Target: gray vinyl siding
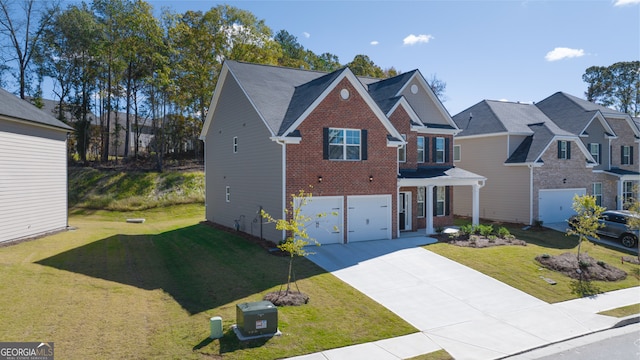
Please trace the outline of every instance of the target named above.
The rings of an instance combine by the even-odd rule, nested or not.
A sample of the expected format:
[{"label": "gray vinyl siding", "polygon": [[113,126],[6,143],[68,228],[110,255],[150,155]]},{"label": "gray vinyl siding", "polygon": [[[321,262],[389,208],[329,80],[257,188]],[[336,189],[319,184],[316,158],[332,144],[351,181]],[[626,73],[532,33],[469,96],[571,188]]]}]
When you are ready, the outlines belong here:
[{"label": "gray vinyl siding", "polygon": [[27,124],[0,119],[0,180],[0,242],[31,237],[65,229],[67,225],[67,183],[66,132]]},{"label": "gray vinyl siding", "polygon": [[587,127],[586,132],[589,135],[586,137],[581,136],[581,140],[589,152],[590,151],[589,147],[591,143],[600,143],[601,155],[600,164],[595,167],[594,166],[594,170],[605,170],[609,169],[610,150],[609,145],[609,139],[605,139],[605,132],[603,127],[601,123],[596,119]]},{"label": "gray vinyl siding", "polygon": [[[270,140],[271,134],[230,73],[223,87],[205,141],[206,203],[206,216],[207,220],[232,228],[237,220],[242,231],[259,236],[261,221],[258,213],[261,206],[276,219],[282,217],[282,146]],[[262,237],[275,241],[282,240],[282,232],[275,230],[274,225],[264,224]],[[238,153],[233,152],[233,137],[238,137]],[[230,187],[230,201],[226,202],[226,187]]]},{"label": "gray vinyl siding", "polygon": [[[507,148],[515,144],[508,144],[507,135],[467,139],[463,138],[455,138],[455,144],[461,146],[461,161],[455,164],[459,167],[472,172],[485,175],[487,179],[485,185],[480,191],[480,218],[521,223],[529,223],[530,211],[530,173],[527,166],[505,166],[504,163],[507,157]],[[472,193],[470,187],[454,187],[454,214],[464,216],[472,216]],[[514,137],[511,137],[510,142],[514,142]]]},{"label": "gray vinyl siding", "polygon": [[[438,105],[427,96],[424,94],[424,90],[420,84],[421,83],[414,78],[403,90],[401,95],[405,97],[415,112],[424,122],[433,124],[450,125],[446,120],[438,109]],[[412,94],[410,89],[412,85],[418,85],[419,90],[417,94]]]}]

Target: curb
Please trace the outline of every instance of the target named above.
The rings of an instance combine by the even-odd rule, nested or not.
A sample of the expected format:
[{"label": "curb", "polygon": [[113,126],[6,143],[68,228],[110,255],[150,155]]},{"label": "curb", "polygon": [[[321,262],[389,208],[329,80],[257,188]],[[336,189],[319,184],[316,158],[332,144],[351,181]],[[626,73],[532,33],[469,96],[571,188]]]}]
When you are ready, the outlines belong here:
[{"label": "curb", "polygon": [[517,353],[512,354],[502,357],[496,359],[498,360],[507,359],[524,354],[549,347],[558,344],[591,335],[603,332],[614,329],[623,327],[637,323],[640,323],[640,314],[635,314],[623,318],[614,325],[608,328],[587,333],[573,337],[562,340],[549,343],[544,345],[521,351]]}]

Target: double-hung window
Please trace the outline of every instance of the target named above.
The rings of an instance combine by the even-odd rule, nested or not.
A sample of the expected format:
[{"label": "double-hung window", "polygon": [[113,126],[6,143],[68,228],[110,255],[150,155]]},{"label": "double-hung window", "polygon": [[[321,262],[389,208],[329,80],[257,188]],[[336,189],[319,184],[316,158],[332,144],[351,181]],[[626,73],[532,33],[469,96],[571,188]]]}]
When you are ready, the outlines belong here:
[{"label": "double-hung window", "polygon": [[446,211],[445,212],[446,198],[446,187],[444,186],[437,186],[436,189],[436,211],[435,216],[444,216]]},{"label": "double-hung window", "polygon": [[628,208],[632,201],[636,200],[636,195],[634,192],[634,182],[632,181],[624,181],[623,184],[622,194],[623,196],[623,208],[626,209]]},{"label": "double-hung window", "polygon": [[233,153],[237,153],[238,151],[238,137],[236,136],[237,137],[233,137]]},{"label": "double-hung window", "polygon": [[422,136],[418,136],[417,139],[417,162],[420,163],[424,163],[425,161],[425,138]]},{"label": "double-hung window", "polygon": [[559,140],[558,143],[558,159],[571,159],[571,153],[570,144],[568,141],[564,140]]},{"label": "double-hung window", "polygon": [[420,218],[424,218],[425,216],[425,209],[426,187],[418,187],[417,198],[417,217]]},{"label": "double-hung window", "polygon": [[328,132],[329,148],[329,160],[361,160],[361,130],[347,129],[342,129],[330,128]]},{"label": "double-hung window", "polygon": [[404,145],[398,149],[398,161],[401,162],[406,162],[407,150],[407,146],[406,142],[407,136],[404,134],[402,134],[402,137],[405,142],[405,145]]},{"label": "double-hung window", "polygon": [[602,206],[602,183],[593,183],[593,196],[594,196],[596,200],[596,204],[599,206]]},{"label": "double-hung window", "polygon": [[601,161],[600,156],[601,158],[600,144],[598,143],[590,143],[589,146],[590,153],[595,160],[597,164],[601,164]]},{"label": "double-hung window", "polygon": [[621,146],[621,165],[632,165],[633,163],[633,147],[631,146]]},{"label": "double-hung window", "polygon": [[436,163],[444,163],[445,161],[445,138],[439,137],[438,136],[435,140],[436,144],[435,145],[435,152]]}]

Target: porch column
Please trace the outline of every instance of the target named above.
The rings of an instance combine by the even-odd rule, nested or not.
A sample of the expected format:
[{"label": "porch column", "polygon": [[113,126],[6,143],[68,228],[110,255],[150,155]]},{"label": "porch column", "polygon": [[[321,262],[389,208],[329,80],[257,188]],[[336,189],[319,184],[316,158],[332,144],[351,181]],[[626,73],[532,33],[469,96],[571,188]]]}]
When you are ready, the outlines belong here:
[{"label": "porch column", "polygon": [[433,223],[433,191],[434,185],[427,185],[425,191],[426,200],[425,198],[426,206],[426,210],[425,214],[426,222],[426,234],[427,236],[435,233]]},{"label": "porch column", "polygon": [[480,185],[478,184],[473,184],[472,187],[473,187],[472,202],[472,225],[479,225],[479,195]]}]

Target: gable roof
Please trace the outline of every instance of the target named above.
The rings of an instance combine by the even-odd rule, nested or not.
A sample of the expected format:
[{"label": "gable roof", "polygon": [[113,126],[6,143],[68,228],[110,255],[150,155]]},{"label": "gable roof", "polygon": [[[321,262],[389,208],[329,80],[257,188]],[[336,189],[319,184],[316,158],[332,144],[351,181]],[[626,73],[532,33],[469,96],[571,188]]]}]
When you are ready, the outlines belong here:
[{"label": "gable roof", "polygon": [[[622,116],[626,115],[616,111],[590,102],[562,92],[558,92],[535,104],[537,107],[562,128],[574,134],[579,135],[583,133],[593,119],[597,117],[599,113],[605,116],[607,115]],[[603,118],[599,118],[606,132],[613,135],[613,131]]]},{"label": "gable roof", "polygon": [[235,80],[251,103],[271,133],[273,138],[283,138],[300,136],[294,134],[295,129],[339,81],[346,78],[369,105],[388,131],[392,138],[401,139],[400,135],[373,99],[363,83],[369,83],[374,80],[367,78],[359,79],[347,67],[328,73],[289,68],[232,61],[225,61],[201,134],[202,139],[208,131],[223,83],[229,75]]},{"label": "gable roof", "polygon": [[58,120],[56,118],[26,101],[21,99],[5,90],[0,88],[0,116],[3,116],[43,126],[55,128],[59,130],[69,131],[73,131],[73,128]]}]

